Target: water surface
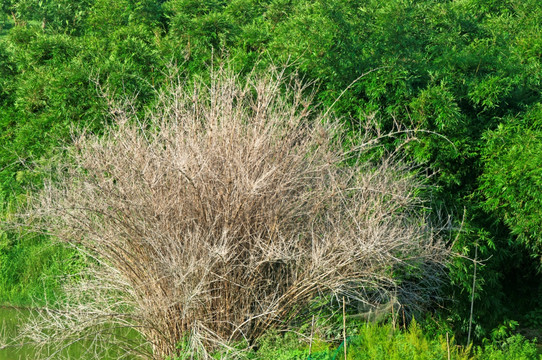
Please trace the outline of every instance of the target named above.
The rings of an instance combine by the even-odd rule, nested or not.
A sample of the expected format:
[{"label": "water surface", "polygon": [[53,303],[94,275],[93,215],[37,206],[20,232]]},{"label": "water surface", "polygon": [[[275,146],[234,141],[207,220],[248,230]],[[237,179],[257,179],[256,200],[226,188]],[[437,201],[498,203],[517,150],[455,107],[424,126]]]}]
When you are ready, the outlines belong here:
[{"label": "water surface", "polygon": [[[90,342],[83,341],[67,346],[61,353],[54,355],[53,350],[46,351],[38,354],[36,347],[30,344],[18,344],[0,349],[0,360],[24,360],[42,358],[46,358],[49,356],[54,359],[61,358],[66,358],[82,360],[95,359],[93,350],[89,348]],[[31,315],[31,310],[8,307],[0,307],[0,330],[2,335],[2,339],[9,341],[15,339],[20,328]],[[120,358],[124,355],[124,351],[110,347],[107,351],[100,359],[107,360],[116,360]],[[124,329],[117,335],[122,336],[128,336],[137,342],[137,334]],[[128,359],[132,359],[135,357],[122,357]]]}]

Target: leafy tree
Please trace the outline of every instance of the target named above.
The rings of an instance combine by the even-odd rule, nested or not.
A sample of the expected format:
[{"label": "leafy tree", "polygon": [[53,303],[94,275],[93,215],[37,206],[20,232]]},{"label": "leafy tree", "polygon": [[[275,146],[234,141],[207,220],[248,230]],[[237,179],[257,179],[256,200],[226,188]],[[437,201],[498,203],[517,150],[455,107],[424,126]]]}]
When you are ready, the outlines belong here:
[{"label": "leafy tree", "polygon": [[86,11],[90,6],[93,0],[14,0],[13,8],[16,9],[18,15],[23,19],[30,21],[36,21],[41,23],[40,27],[44,30],[49,28],[56,31],[71,32],[80,30],[86,15]]},{"label": "leafy tree", "polygon": [[481,178],[481,190],[485,197],[484,205],[488,210],[493,212],[508,225],[517,238],[532,250],[532,256],[542,257],[542,104],[538,104],[521,118],[512,117],[493,131],[485,134],[486,144],[482,154],[485,172]]}]

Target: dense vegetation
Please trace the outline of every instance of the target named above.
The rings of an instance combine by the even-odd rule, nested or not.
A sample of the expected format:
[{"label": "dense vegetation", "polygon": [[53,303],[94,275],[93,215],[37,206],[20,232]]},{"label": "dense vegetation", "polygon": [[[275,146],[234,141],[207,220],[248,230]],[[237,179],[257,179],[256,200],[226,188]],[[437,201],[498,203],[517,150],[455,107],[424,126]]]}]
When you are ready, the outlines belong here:
[{"label": "dense vegetation", "polygon": [[[31,189],[41,187],[43,176],[51,172],[70,140],[73,129],[85,128],[99,134],[110,119],[105,116],[111,100],[138,94],[133,107],[142,114],[158,101],[155,90],[168,86],[169,67],[180,67],[189,77],[208,74],[208,67],[225,59],[241,74],[251,71],[255,65],[265,70],[270,63],[292,63],[290,69],[312,85],[321,108],[332,106],[350,134],[343,146],[348,147],[358,143],[357,135],[369,118],[385,132],[408,128],[417,140],[404,143],[404,132],[385,140],[390,151],[400,144],[407,161],[427,167],[428,183],[422,195],[433,212],[435,224],[449,215],[453,218],[446,235],[459,255],[449,267],[449,282],[443,293],[442,309],[435,308],[431,316],[449,324],[459,340],[467,337],[471,297],[474,291],[474,336],[478,341],[501,329],[513,327],[534,334],[542,328],[542,273],[542,30],[540,26],[542,6],[538,0],[488,0],[436,1],[431,0],[337,1],[243,0],[222,1],[174,0],[77,0],[14,0],[2,2],[0,25],[0,198],[2,220],[8,220],[26,200]],[[0,301],[22,304],[57,296],[63,274],[72,274],[85,265],[76,253],[61,246],[49,247],[45,236],[8,230],[0,233]],[[480,260],[473,290],[474,264],[468,257]]]}]

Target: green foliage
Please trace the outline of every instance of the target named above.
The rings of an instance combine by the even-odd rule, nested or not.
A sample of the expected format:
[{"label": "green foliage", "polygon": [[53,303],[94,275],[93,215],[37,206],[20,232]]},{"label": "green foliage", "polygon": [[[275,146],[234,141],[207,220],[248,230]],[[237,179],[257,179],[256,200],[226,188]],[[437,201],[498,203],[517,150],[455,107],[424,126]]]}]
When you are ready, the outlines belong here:
[{"label": "green foliage", "polygon": [[[414,321],[409,327],[407,331],[400,331],[394,332],[391,325],[384,326],[368,325],[359,329],[359,333],[354,338],[347,348],[347,359],[354,359],[424,359],[446,359],[447,353],[447,347],[446,338],[428,339]],[[453,337],[450,342],[450,350],[454,359],[466,359],[468,358],[464,351],[455,346]],[[338,354],[337,359],[342,359],[345,357]]]},{"label": "green foliage", "polygon": [[496,129],[485,135],[486,145],[482,154],[485,170],[481,180],[481,190],[485,197],[484,206],[498,215],[517,237],[531,249],[534,256],[542,256],[542,129],[542,104],[537,104],[532,110],[519,119],[515,117],[509,118]]},{"label": "green foliage", "polygon": [[[309,355],[308,349],[305,342],[302,342],[299,336],[294,333],[289,332],[284,334],[273,333],[269,333],[258,342],[258,349],[254,356],[248,356],[249,358],[274,359],[280,360],[299,359],[307,359]],[[314,352],[328,352],[330,348],[330,345],[321,339],[317,338],[314,341]]]},{"label": "green foliage", "polygon": [[[107,105],[96,82],[119,99],[128,94],[139,93],[141,102],[148,101],[155,77],[160,77],[160,71],[154,73],[159,57],[154,33],[145,25],[123,26],[107,34],[110,37],[95,36],[95,31],[82,37],[75,31],[49,32],[30,25],[24,26],[20,25],[12,28],[0,43],[0,205],[5,209],[15,203],[25,203],[22,199],[27,192],[41,187],[43,176],[48,174],[62,152],[63,145],[70,142],[72,129],[85,127],[98,132],[104,124],[104,111]],[[27,303],[34,301],[41,301],[46,295],[50,301],[56,296],[64,275],[72,273],[80,267],[71,265],[73,253],[65,249],[50,246],[48,240],[41,236],[10,234],[9,241],[4,243],[0,260],[0,302]],[[10,211],[1,210],[0,223],[10,216]]]},{"label": "green foliage", "polygon": [[8,100],[10,93],[12,82],[12,78],[14,74],[14,69],[15,65],[11,62],[9,58],[8,51],[4,43],[0,41],[0,104],[4,103]]},{"label": "green foliage", "polygon": [[499,344],[491,343],[493,344],[486,344],[484,347],[476,347],[473,358],[477,360],[506,360],[510,359],[525,360],[531,360],[542,359],[542,355],[537,354],[537,349],[535,343],[527,341],[525,338],[520,335],[514,335],[505,339]]},{"label": "green foliage", "polygon": [[[110,32],[121,29],[123,27],[128,26],[152,28],[159,28],[164,26],[164,14],[161,1],[146,0],[140,1],[122,0],[118,1],[110,0],[96,0],[88,11],[88,17],[85,26],[85,32],[107,38]],[[137,53],[137,49],[132,49],[132,53]]]},{"label": "green foliage", "polygon": [[535,308],[524,315],[521,320],[522,320],[522,325],[535,329],[542,329],[542,309],[538,308]]},{"label": "green foliage", "polygon": [[56,303],[62,296],[61,287],[68,275],[82,270],[85,266],[83,261],[78,257],[77,253],[62,246],[58,245],[53,246],[43,239],[36,238],[30,234],[25,235],[4,233],[0,233],[0,301],[5,304],[14,304],[28,306],[38,306],[47,301],[52,304]]},{"label": "green foliage", "polygon": [[[528,341],[520,335],[506,335],[498,341],[487,341],[484,345],[465,348],[458,345],[453,336],[449,335],[430,335],[419,327],[415,321],[410,324],[407,330],[393,329],[391,324],[380,325],[364,323],[348,329],[347,348],[347,359],[358,360],[402,360],[406,359],[421,360],[448,359],[448,348],[452,359],[496,360],[500,359],[515,360],[535,360],[541,358],[537,355],[536,344]],[[248,344],[238,344],[229,349],[214,354],[212,358],[223,359],[254,359],[269,360],[274,359],[293,360],[297,359],[324,360],[335,360],[344,359],[344,344],[340,336],[334,340],[323,338],[319,335],[320,328],[316,328],[316,335],[302,334],[295,332],[278,333],[270,332],[260,339],[256,345],[256,350],[242,351]],[[181,356],[175,360],[186,359]]]},{"label": "green foliage", "polygon": [[43,30],[51,30],[54,32],[75,32],[80,31],[86,16],[86,12],[92,0],[14,0],[6,4],[4,11],[11,12],[16,17],[25,21],[33,21],[40,22],[40,25]]}]

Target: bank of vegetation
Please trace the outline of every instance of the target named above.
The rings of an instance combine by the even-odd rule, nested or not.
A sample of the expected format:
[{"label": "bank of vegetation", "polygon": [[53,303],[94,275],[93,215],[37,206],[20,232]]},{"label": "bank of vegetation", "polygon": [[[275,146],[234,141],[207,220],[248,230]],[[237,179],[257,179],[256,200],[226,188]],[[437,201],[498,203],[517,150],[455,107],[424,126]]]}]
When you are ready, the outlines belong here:
[{"label": "bank of vegetation", "polygon": [[[462,346],[469,341],[496,352],[531,347],[517,336],[541,337],[542,123],[541,85],[542,69],[542,5],[536,0],[507,1],[467,0],[449,2],[392,0],[383,2],[254,0],[214,1],[9,0],[0,5],[0,207],[3,226],[0,235],[0,301],[8,304],[66,307],[89,315],[93,306],[129,317],[116,320],[141,327],[155,354],[172,356],[181,344],[218,351],[209,344],[244,341],[256,347],[264,330],[307,327],[315,314],[344,308],[349,315],[369,311],[364,306],[398,302],[390,318],[405,327],[414,317],[438,347],[446,333]],[[183,288],[189,290],[187,274],[193,277],[194,307],[178,307]],[[374,245],[365,253],[355,252],[362,238]],[[228,102],[215,94],[236,88]],[[202,238],[199,250],[182,242]],[[382,211],[374,229],[365,224]],[[223,68],[235,85],[224,86]],[[44,334],[56,331],[43,322]],[[192,330],[201,329],[200,341]]]}]

